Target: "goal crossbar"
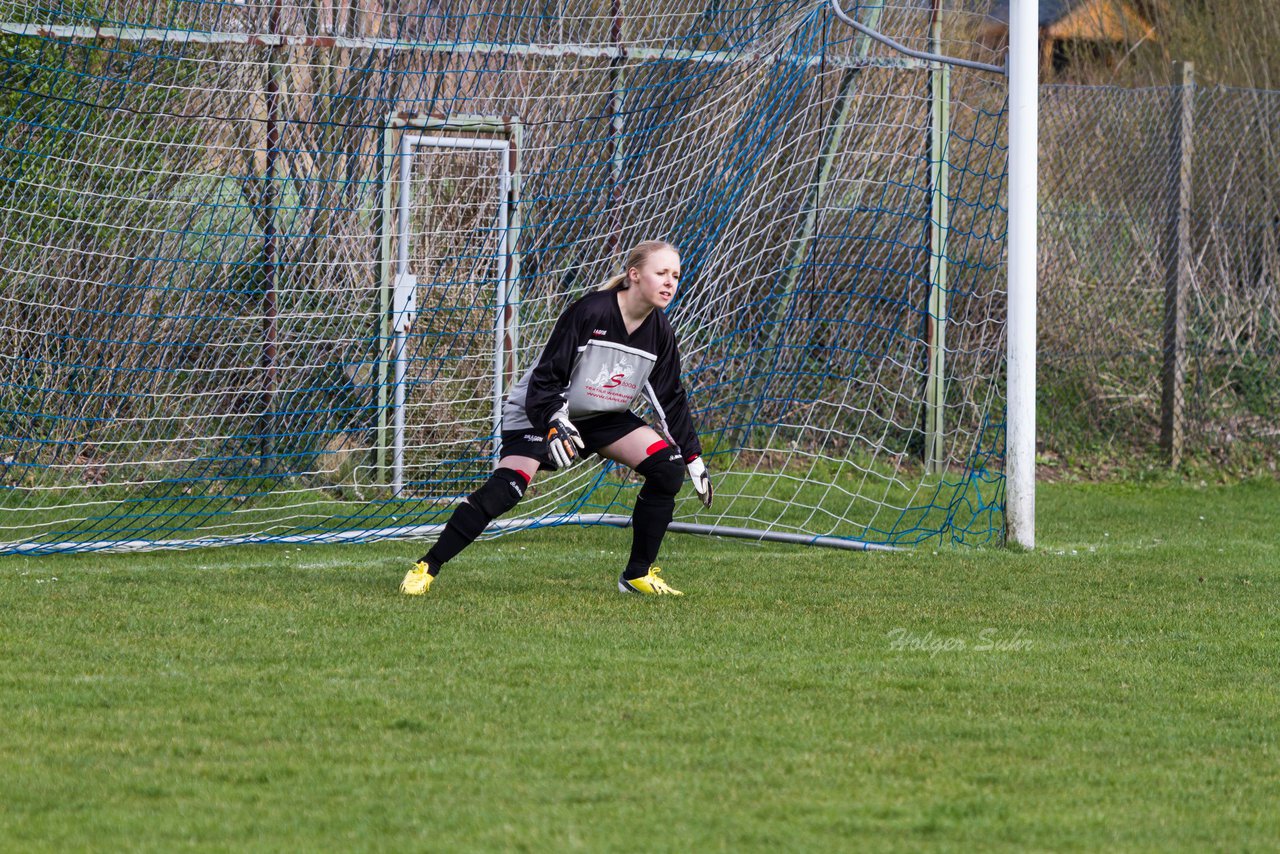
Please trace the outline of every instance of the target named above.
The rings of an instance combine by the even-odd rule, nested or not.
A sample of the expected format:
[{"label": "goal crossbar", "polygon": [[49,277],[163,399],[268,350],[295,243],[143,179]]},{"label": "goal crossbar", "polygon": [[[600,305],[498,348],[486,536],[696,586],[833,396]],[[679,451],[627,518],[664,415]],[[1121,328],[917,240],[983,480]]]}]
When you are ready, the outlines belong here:
[{"label": "goal crossbar", "polygon": [[[124,27],[34,24],[15,22],[0,22],[0,33],[17,36],[74,41],[115,41],[129,43],[153,43],[226,46],[332,48],[365,50],[375,52],[505,55],[523,57],[569,57],[604,60],[665,61],[726,65],[767,59],[773,53],[748,49],[733,52],[710,50],[656,48],[626,45],[553,44],[464,41],[419,41],[369,37],[192,31],[155,27]],[[925,70],[931,64],[926,60],[911,56],[894,57],[812,56],[804,60],[808,64],[843,68],[879,67]]]}]

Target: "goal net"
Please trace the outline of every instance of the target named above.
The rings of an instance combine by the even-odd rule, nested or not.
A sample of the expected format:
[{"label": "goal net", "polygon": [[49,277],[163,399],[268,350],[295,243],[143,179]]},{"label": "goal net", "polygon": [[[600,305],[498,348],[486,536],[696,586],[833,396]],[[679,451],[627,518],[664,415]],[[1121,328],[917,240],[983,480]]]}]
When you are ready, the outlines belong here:
[{"label": "goal net", "polygon": [[[429,535],[494,466],[496,402],[537,356],[558,313],[613,272],[634,242],[663,237],[681,248],[684,277],[669,316],[681,342],[685,380],[718,495],[712,510],[682,498],[674,529],[872,548],[932,541],[988,542],[1003,536],[1006,79],[995,69],[938,62],[936,56],[1002,63],[1000,25],[981,0],[651,0],[462,0],[284,1],[1,0],[0,26],[0,550],[38,552]],[[597,459],[537,480],[528,499],[493,529],[626,521],[638,486],[629,472]]]}]

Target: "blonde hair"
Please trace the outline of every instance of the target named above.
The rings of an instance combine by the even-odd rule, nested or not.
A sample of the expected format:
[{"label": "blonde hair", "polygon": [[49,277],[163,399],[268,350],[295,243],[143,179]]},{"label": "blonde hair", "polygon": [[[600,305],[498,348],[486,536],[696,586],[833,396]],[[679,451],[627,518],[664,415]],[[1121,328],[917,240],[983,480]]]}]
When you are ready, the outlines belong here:
[{"label": "blonde hair", "polygon": [[630,269],[640,267],[647,260],[650,255],[663,250],[670,250],[679,254],[679,250],[671,243],[661,240],[646,240],[633,247],[627,255],[621,272],[610,277],[597,288],[598,291],[624,290],[629,287],[628,273]]}]

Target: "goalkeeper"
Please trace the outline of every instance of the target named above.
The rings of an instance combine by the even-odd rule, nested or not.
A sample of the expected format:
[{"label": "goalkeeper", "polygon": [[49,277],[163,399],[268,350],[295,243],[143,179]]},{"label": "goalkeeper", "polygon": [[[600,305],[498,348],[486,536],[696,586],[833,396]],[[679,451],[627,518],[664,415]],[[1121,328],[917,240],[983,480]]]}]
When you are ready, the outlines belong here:
[{"label": "goalkeeper", "polygon": [[[540,469],[560,470],[593,453],[632,468],[644,478],[632,515],[633,541],[629,558],[617,582],[620,592],[653,595],[683,595],[665,582],[653,564],[673,515],[675,499],[687,471],[703,503],[710,508],[713,492],[680,377],[680,359],[675,336],[663,311],[675,296],[680,276],[680,257],[675,247],[663,241],[645,241],[629,252],[622,271],[568,308],[559,318],[539,359],[507,395],[502,412],[501,454],[497,468],[487,481],[458,506],[437,541],[405,576],[399,590],[408,595],[426,594],[442,566],[480,536],[491,521],[515,507]],[[647,397],[665,437],[631,411],[641,396]]]}]

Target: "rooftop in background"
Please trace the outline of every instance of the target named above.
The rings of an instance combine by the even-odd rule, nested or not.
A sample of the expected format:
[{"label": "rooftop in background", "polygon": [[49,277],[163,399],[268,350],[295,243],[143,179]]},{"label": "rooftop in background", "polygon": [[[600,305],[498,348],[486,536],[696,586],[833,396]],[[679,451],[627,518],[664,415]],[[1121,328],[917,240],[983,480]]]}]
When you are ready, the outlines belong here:
[{"label": "rooftop in background", "polygon": [[[1039,11],[1042,69],[1048,71],[1055,67],[1055,57],[1061,57],[1060,49],[1063,43],[1078,42],[1132,46],[1154,38],[1155,28],[1148,14],[1148,3],[1141,0],[1040,0]],[[1009,0],[997,0],[985,20],[979,38],[992,47],[1004,47],[1008,41]]]},{"label": "rooftop in background", "polygon": [[[1056,22],[1068,14],[1074,7],[1087,4],[1091,0],[1040,0],[1039,11],[1039,26],[1044,27]],[[993,5],[988,16],[989,20],[1001,23],[1007,26],[1009,19],[1009,0],[998,0]]]}]

